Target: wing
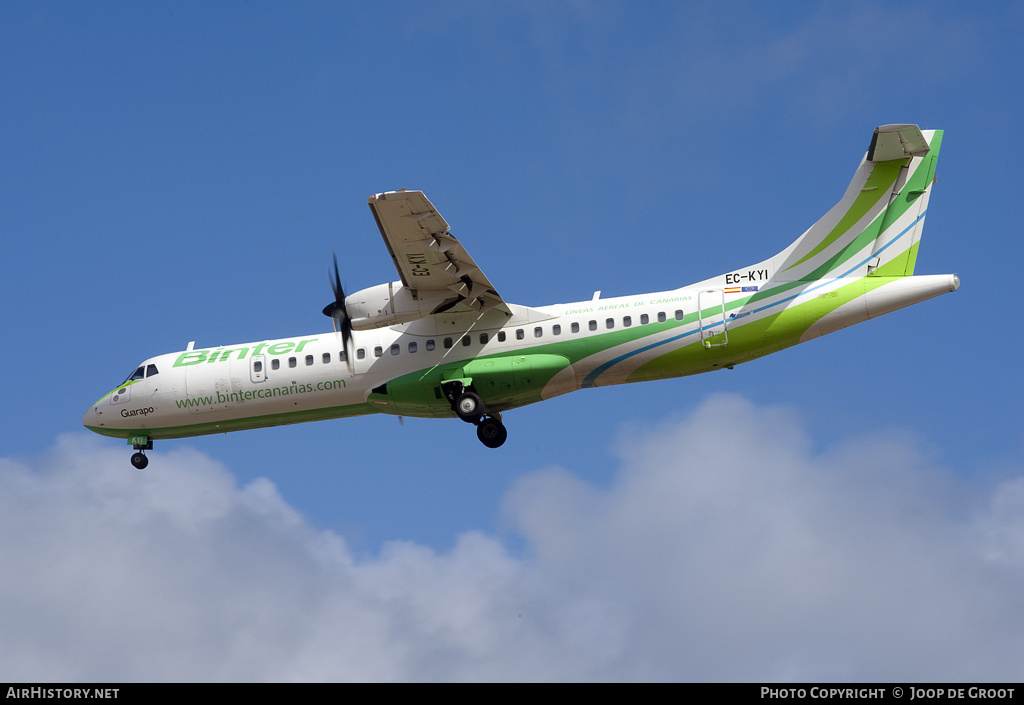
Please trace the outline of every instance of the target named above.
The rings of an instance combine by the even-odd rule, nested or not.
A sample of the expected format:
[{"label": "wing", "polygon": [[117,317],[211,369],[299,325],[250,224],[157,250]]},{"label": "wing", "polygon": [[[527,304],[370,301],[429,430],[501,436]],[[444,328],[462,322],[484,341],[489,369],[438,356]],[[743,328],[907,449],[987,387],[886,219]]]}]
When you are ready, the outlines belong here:
[{"label": "wing", "polygon": [[482,313],[491,309],[498,309],[511,316],[511,311],[486,277],[456,238],[449,231],[449,226],[421,191],[404,190],[375,194],[367,200],[372,212],[405,288],[409,289],[415,298],[443,294],[447,297],[434,313],[452,310],[475,310]]}]

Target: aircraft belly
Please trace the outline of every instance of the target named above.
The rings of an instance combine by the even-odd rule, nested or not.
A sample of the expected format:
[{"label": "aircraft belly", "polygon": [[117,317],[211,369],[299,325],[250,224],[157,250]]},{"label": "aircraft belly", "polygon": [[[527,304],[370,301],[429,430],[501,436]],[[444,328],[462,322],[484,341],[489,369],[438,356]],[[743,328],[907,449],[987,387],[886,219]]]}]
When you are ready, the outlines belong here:
[{"label": "aircraft belly", "polygon": [[274,395],[273,388],[265,388],[266,397],[259,396],[260,390],[251,389],[231,393],[237,401],[229,408],[213,409],[199,415],[178,407],[185,405],[185,398],[166,399],[157,413],[148,417],[143,425],[136,426],[134,430],[146,430],[152,439],[174,438],[338,418],[374,413],[376,410],[353,394],[343,395],[320,390],[309,392],[293,391],[284,395]]},{"label": "aircraft belly", "polygon": [[[142,430],[153,440],[180,438],[242,430],[247,430],[315,421],[338,419],[375,413],[376,409],[364,403],[352,404],[306,409],[297,409],[281,412],[272,412],[268,409],[259,409],[260,413],[256,413],[256,409],[250,409],[251,415],[241,416],[225,414],[201,416],[199,423],[176,423],[170,419],[165,423]],[[124,431],[100,432],[115,437],[125,437],[130,434]],[[190,416],[187,420],[195,422],[198,417]]]}]

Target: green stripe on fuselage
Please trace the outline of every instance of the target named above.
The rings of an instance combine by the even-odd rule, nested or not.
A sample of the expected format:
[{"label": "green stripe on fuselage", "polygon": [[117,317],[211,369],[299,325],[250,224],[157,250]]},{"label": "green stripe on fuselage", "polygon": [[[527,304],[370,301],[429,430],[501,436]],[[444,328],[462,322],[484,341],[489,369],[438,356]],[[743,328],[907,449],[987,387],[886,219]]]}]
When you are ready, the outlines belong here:
[{"label": "green stripe on fuselage", "polygon": [[791,305],[778,313],[728,328],[728,346],[705,348],[697,336],[692,343],[669,352],[640,366],[627,377],[626,383],[692,375],[746,362],[797,344],[812,325],[827,314],[898,277],[886,276],[884,272],[881,276],[858,278],[843,286],[796,305]]},{"label": "green stripe on fuselage", "polygon": [[116,438],[127,438],[133,435],[146,435],[152,440],[180,438],[242,430],[246,430],[298,423],[351,417],[375,413],[380,411],[372,405],[364,403],[291,412],[279,413],[168,427],[159,427],[147,429],[116,429],[103,427],[85,426],[90,430],[98,434]]}]

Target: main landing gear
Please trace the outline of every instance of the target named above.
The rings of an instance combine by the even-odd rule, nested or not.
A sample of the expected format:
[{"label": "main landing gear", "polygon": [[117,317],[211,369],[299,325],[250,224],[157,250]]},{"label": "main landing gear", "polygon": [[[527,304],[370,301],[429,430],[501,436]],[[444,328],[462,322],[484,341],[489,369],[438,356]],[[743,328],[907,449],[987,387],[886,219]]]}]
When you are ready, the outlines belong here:
[{"label": "main landing gear", "polygon": [[442,386],[443,390],[457,416],[464,421],[477,426],[477,437],[487,448],[497,448],[504,444],[507,438],[507,430],[503,424],[499,413],[488,414],[485,403],[475,392],[465,388],[461,382],[453,382]]},{"label": "main landing gear", "polygon": [[507,430],[498,416],[486,416],[477,424],[477,437],[487,448],[497,448],[504,444],[507,438]]},{"label": "main landing gear", "polygon": [[136,452],[131,457],[131,463],[136,469],[141,470],[145,469],[148,465],[149,461],[144,452],[146,450],[152,450],[153,446],[153,442],[150,440],[143,444],[134,444],[133,447]]}]

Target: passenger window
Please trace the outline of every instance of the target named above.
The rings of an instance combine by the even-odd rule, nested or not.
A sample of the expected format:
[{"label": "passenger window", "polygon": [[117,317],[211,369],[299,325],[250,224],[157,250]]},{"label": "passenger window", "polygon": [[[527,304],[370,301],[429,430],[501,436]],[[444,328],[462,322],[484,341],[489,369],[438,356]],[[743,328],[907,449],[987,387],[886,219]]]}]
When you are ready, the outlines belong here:
[{"label": "passenger window", "polygon": [[537,326],[534,330],[534,334],[535,338],[539,338],[542,337],[543,332],[541,327]]},{"label": "passenger window", "polygon": [[278,370],[280,367],[280,360],[278,359],[272,359],[271,364],[272,370]]},{"label": "passenger window", "polygon": [[443,339],[443,345],[445,349],[449,349],[453,346],[453,341],[451,337],[447,337]]},{"label": "passenger window", "polygon": [[288,362],[289,368],[295,368],[297,365],[297,361],[295,357],[289,357]]},{"label": "passenger window", "polygon": [[435,343],[433,339],[428,339],[426,342],[425,346],[427,351],[433,351],[435,348]]},{"label": "passenger window", "polygon": [[329,364],[331,361],[331,357],[330,353],[323,353],[322,358],[322,363],[325,364]]},{"label": "passenger window", "polygon": [[411,353],[416,353],[418,348],[417,343],[415,342],[410,342],[408,345],[408,352]]},{"label": "passenger window", "polygon": [[666,320],[666,314],[663,312],[659,312],[658,315],[658,322],[663,324]]},{"label": "passenger window", "polygon": [[471,340],[470,336],[467,335],[462,337],[461,342],[463,346],[467,346],[467,347],[471,344]]},{"label": "passenger window", "polygon": [[345,350],[341,350],[343,351],[340,351],[338,357],[339,361],[343,362],[347,361],[347,354]]},{"label": "passenger window", "polygon": [[305,356],[305,362],[306,366],[312,366],[314,363],[314,356],[312,355],[309,355]]},{"label": "passenger window", "polygon": [[597,322],[596,320],[592,320],[588,322],[588,327],[590,331],[596,331],[597,329]]},{"label": "passenger window", "polygon": [[682,310],[676,310],[675,313],[675,319],[678,321],[682,321],[684,317],[684,314]]},{"label": "passenger window", "polygon": [[263,363],[259,360],[254,360],[253,364],[253,368],[254,372],[259,373],[263,371]]},{"label": "passenger window", "polygon": [[647,314],[642,314],[640,319],[641,325],[647,325],[649,322],[649,315]]},{"label": "passenger window", "polygon": [[623,319],[623,326],[626,327],[630,327],[632,324],[631,317],[629,316],[624,316]]},{"label": "passenger window", "polygon": [[152,377],[158,374],[158,371],[155,365],[149,364],[147,367],[146,375],[148,379],[148,377]]},{"label": "passenger window", "polygon": [[525,334],[523,329],[517,329],[516,332],[516,339],[518,340],[522,340],[525,338]]},{"label": "passenger window", "polygon": [[505,342],[506,338],[506,334],[505,331],[499,331],[497,335],[497,338],[498,342]]},{"label": "passenger window", "polygon": [[552,334],[556,336],[560,335],[561,331],[561,326],[557,324],[556,324],[552,326]]},{"label": "passenger window", "polygon": [[357,351],[357,358],[360,360],[365,359],[366,355],[366,351],[365,348],[359,348]]},{"label": "passenger window", "polygon": [[614,319],[610,318],[606,319],[606,328],[609,329],[613,329],[614,327]]},{"label": "passenger window", "polygon": [[577,322],[575,322],[571,324],[571,332],[574,333],[578,333],[580,329],[580,324]]},{"label": "passenger window", "polygon": [[479,340],[482,345],[487,343],[488,341],[488,334],[486,333],[481,333],[479,336]]},{"label": "passenger window", "polygon": [[400,352],[400,345],[396,343],[391,345],[390,349],[391,355],[398,355]]},{"label": "passenger window", "polygon": [[383,352],[383,350],[381,346],[375,346],[374,351],[374,356],[378,358],[382,356]]}]

